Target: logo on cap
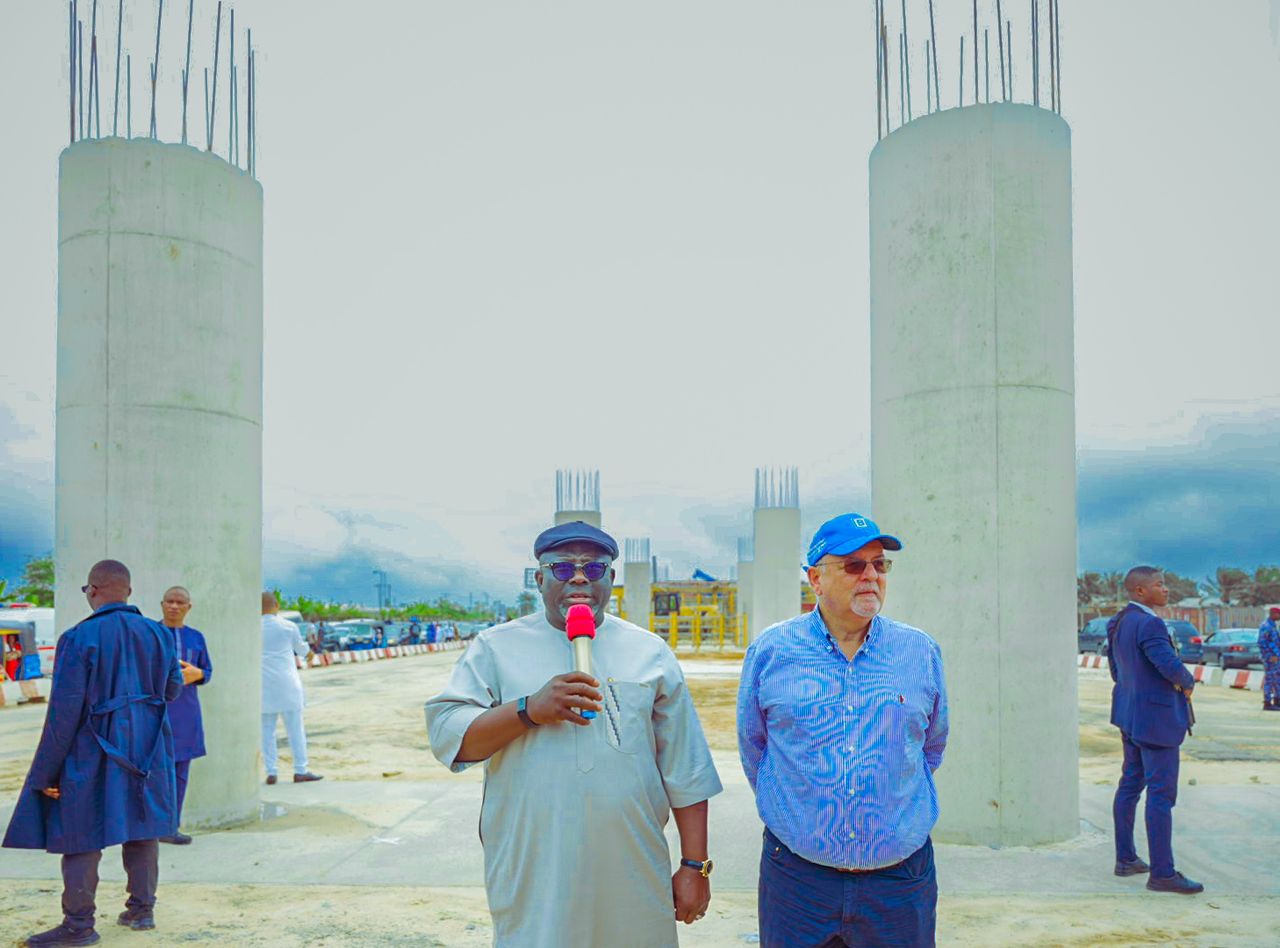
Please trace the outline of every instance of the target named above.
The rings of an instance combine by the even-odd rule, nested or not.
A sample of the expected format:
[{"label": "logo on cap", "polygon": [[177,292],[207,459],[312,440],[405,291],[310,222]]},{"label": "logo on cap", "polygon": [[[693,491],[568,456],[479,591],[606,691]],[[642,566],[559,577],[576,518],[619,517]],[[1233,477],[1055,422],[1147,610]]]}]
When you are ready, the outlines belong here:
[{"label": "logo on cap", "polygon": [[858,517],[854,517],[853,520],[854,525],[859,528],[867,528],[867,522],[864,518]]}]

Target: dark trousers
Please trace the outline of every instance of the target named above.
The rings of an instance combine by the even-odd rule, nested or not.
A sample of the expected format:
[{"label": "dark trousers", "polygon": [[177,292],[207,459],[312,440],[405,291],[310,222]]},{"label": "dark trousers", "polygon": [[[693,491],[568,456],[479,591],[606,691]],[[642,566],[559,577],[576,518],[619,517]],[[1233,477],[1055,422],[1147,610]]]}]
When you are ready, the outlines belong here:
[{"label": "dark trousers", "polygon": [[[100,849],[81,853],[62,855],[61,865],[64,887],[62,906],[65,924],[74,930],[93,929],[96,909],[95,898],[99,879],[98,868],[102,853]],[[126,906],[129,910],[154,909],[158,879],[158,840],[151,839],[126,842],[122,845],[122,855],[129,895]]]},{"label": "dark trousers", "polygon": [[181,827],[181,816],[187,788],[191,760],[175,760],[175,767],[177,798],[177,819],[175,826]]},{"label": "dark trousers", "polygon": [[766,828],[759,876],[758,905],[761,944],[766,948],[843,948],[857,946],[890,946],[908,948],[935,945],[937,885],[931,840],[898,865],[864,873],[848,873],[809,862],[792,852]]},{"label": "dark trousers", "polygon": [[1134,842],[1134,830],[1137,802],[1144,789],[1146,793],[1145,819],[1151,875],[1155,877],[1171,877],[1175,871],[1171,841],[1172,827],[1172,810],[1176,803],[1180,751],[1178,747],[1159,747],[1135,743],[1122,732],[1123,758],[1122,773],[1113,802],[1116,854],[1118,862],[1137,858]]}]

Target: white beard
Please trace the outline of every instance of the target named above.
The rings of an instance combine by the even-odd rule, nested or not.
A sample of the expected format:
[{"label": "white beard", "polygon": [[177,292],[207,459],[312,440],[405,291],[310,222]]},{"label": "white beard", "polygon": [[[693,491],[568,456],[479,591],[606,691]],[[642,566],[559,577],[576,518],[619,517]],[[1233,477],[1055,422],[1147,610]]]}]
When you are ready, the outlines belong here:
[{"label": "white beard", "polygon": [[860,617],[869,619],[875,617],[881,610],[882,603],[878,595],[871,593],[861,593],[855,595],[852,600],[851,607],[853,612]]}]

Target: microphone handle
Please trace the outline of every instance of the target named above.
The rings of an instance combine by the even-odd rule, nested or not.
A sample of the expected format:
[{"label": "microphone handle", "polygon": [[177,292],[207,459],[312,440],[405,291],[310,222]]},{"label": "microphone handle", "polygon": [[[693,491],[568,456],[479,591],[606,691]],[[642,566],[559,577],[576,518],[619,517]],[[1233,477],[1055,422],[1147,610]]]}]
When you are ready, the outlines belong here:
[{"label": "microphone handle", "polygon": [[[574,664],[574,671],[592,675],[591,652],[591,638],[587,636],[580,636],[572,640],[572,644]],[[597,716],[595,711],[579,709],[579,713],[586,719],[592,719]]]}]

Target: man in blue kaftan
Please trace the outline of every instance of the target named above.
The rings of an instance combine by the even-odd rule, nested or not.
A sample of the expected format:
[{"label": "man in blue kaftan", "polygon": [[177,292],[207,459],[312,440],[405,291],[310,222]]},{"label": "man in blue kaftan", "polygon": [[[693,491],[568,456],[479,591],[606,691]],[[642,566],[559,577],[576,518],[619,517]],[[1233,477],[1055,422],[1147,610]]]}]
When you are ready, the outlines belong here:
[{"label": "man in blue kaftan", "polygon": [[[180,827],[191,761],[206,754],[198,687],[207,684],[212,675],[212,665],[203,633],[185,624],[185,620],[192,607],[190,592],[183,586],[174,586],[165,591],[162,601],[162,624],[172,635],[182,671],[184,687],[181,693],[169,706],[170,723],[173,735],[177,797],[177,822]],[[192,843],[191,836],[178,831],[171,836],[160,837],[161,842],[184,845]]]},{"label": "man in blue kaftan", "polygon": [[1264,672],[1263,692],[1264,700],[1263,710],[1280,711],[1280,606],[1270,606],[1268,619],[1259,627],[1259,646]]},{"label": "man in blue kaftan", "polygon": [[172,835],[178,828],[173,743],[166,704],[182,692],[182,674],[171,634],[127,602],[132,586],[128,569],[116,560],[104,560],[93,566],[83,590],[94,613],[59,637],[51,693],[42,735],[2,845],[62,854],[63,924],[25,940],[31,948],[93,944],[100,939],[93,926],[101,849],[122,843],[129,898],[118,922],[134,929],[154,928],[153,912],[158,874],[158,837]]}]

